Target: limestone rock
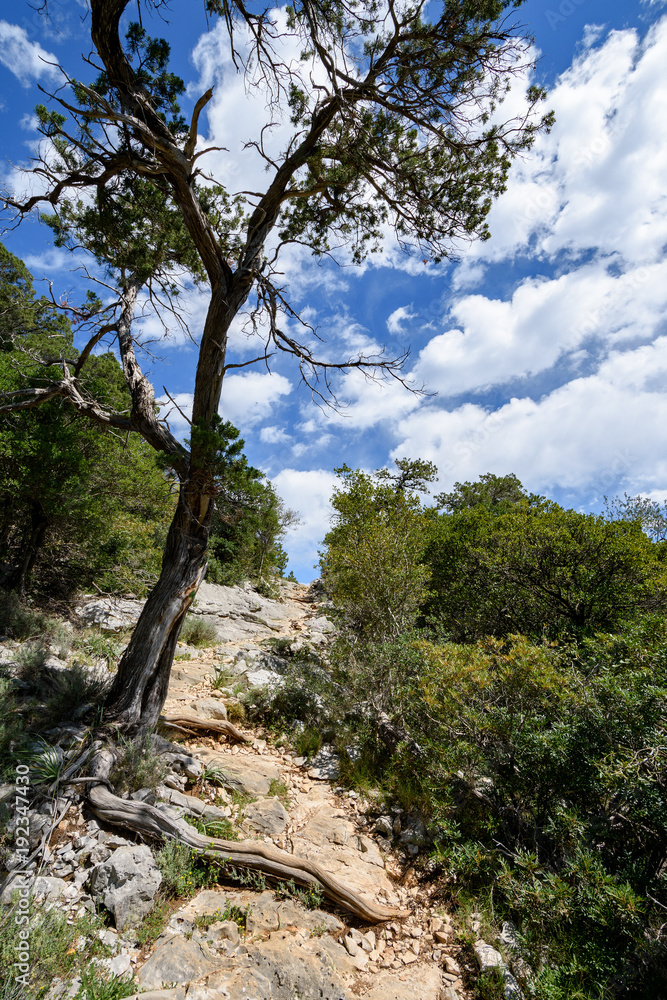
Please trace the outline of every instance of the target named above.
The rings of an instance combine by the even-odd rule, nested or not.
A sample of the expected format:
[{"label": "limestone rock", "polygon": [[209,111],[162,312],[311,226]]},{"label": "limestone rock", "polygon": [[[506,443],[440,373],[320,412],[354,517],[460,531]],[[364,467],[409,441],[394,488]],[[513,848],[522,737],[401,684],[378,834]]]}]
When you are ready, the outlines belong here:
[{"label": "limestone rock", "polygon": [[201,943],[175,936],[158,947],[137,974],[137,978],[145,989],[159,989],[165,984],[186,984],[220,968],[220,961],[205,947]]},{"label": "limestone rock", "polygon": [[244,821],[261,833],[273,837],[279,836],[285,828],[289,819],[289,814],[277,798],[271,798],[249,804],[244,811]]},{"label": "limestone rock", "polygon": [[209,763],[213,763],[222,769],[225,775],[223,787],[231,791],[239,791],[252,796],[263,796],[268,795],[272,780],[280,781],[280,772],[277,766],[257,755],[247,756],[227,754],[223,756],[216,755],[209,750],[202,749],[199,755]]},{"label": "limestone rock", "polygon": [[272,934],[268,941],[260,943],[250,956],[253,965],[270,981],[272,1000],[293,1000],[294,995],[306,1000],[348,1000],[348,997],[336,972],[312,954],[301,948],[295,948],[293,936],[286,932],[277,932]]},{"label": "limestone rock", "polygon": [[225,721],[227,718],[227,713],[225,705],[221,700],[211,697],[192,703],[192,706],[198,714],[205,718]]},{"label": "limestone rock", "polygon": [[90,881],[91,891],[114,916],[117,929],[121,931],[132,924],[137,922],[151,910],[156,893],[162,881],[162,876],[154,860],[150,850],[146,845],[118,847],[109,858],[92,870]]}]

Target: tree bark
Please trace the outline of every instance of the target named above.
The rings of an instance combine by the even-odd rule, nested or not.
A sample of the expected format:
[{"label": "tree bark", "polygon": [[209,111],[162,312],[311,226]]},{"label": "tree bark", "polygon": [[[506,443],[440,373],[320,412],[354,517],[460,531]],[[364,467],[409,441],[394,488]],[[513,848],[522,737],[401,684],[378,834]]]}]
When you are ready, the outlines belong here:
[{"label": "tree bark", "polygon": [[43,544],[48,522],[41,505],[37,502],[33,502],[31,513],[30,535],[23,549],[21,563],[17,570],[15,578],[18,597],[23,600],[26,593],[31,573],[37,558],[39,551]]},{"label": "tree bark", "polygon": [[[159,580],[146,602],[123,657],[106,701],[104,722],[120,723],[129,733],[151,730],[156,727],[166,697],[176,644],[181,627],[205,573],[206,565],[205,558],[213,504],[204,505],[200,489],[181,486],[178,505],[168,534]],[[199,516],[203,506],[205,515]]]}]

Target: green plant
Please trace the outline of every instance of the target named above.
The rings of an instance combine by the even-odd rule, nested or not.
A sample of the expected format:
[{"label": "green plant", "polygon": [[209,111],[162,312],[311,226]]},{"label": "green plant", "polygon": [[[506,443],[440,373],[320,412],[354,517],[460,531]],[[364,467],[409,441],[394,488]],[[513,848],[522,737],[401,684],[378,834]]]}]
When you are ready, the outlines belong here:
[{"label": "green plant", "polygon": [[213,785],[224,786],[228,780],[229,776],[219,764],[213,763],[209,763],[204,765],[201,777],[201,782],[208,782]]},{"label": "green plant", "polygon": [[141,923],[134,932],[135,941],[139,947],[144,948],[153,944],[162,933],[168,921],[172,908],[168,900],[162,894],[158,895],[152,908],[142,919]]},{"label": "green plant", "polygon": [[40,641],[25,643],[16,653],[16,661],[18,665],[21,679],[35,686],[39,683],[36,676],[39,676],[48,658],[48,648]]},{"label": "green plant", "polygon": [[[97,914],[88,914],[69,923],[65,913],[56,908],[46,909],[30,904],[28,925],[18,920],[25,914],[25,910],[17,910],[17,904],[6,908],[0,918],[0,994],[3,998],[15,996],[16,978],[15,964],[21,931],[28,927],[30,944],[30,964],[28,986],[21,989],[20,1000],[40,1000],[58,977],[69,982],[78,968],[89,968],[92,960],[108,952],[99,939],[98,932],[104,924]],[[128,996],[138,988],[135,983],[134,988],[123,994],[91,994],[90,1000],[114,1000],[115,996]]]},{"label": "green plant", "polygon": [[74,641],[74,647],[81,652],[88,658],[96,661],[101,659],[105,660],[109,669],[117,661],[121,651],[122,643],[117,637],[110,637],[104,634],[100,628],[90,627],[78,634]]},{"label": "green plant", "polygon": [[323,739],[321,729],[312,727],[307,727],[297,735],[295,742],[295,747],[297,752],[300,756],[309,757],[315,756],[322,747]]},{"label": "green plant", "polygon": [[290,804],[289,791],[286,785],[278,779],[272,779],[269,786],[268,795],[279,799],[284,806],[288,807]]},{"label": "green plant", "polygon": [[478,978],[475,984],[475,1000],[504,1000],[505,996],[504,987],[504,978],[501,970],[493,968]]},{"label": "green plant", "polygon": [[54,724],[71,719],[74,710],[85,705],[101,706],[108,687],[107,680],[92,673],[76,660],[71,666],[54,674],[47,676],[44,682],[46,693],[43,721]]},{"label": "green plant", "polygon": [[214,624],[199,615],[188,615],[181,629],[179,640],[197,648],[203,648],[212,646],[217,643],[217,632]]},{"label": "green plant", "polygon": [[174,661],[187,661],[191,660],[191,653],[187,652],[185,653],[179,653],[174,656]]},{"label": "green plant", "polygon": [[162,891],[167,897],[189,898],[210,880],[208,868],[202,866],[202,862],[197,854],[189,848],[169,839],[156,854],[155,859],[159,869],[163,876]]},{"label": "green plant", "polygon": [[21,601],[15,591],[0,590],[0,634],[8,635],[18,639],[35,639],[44,635],[48,628],[49,620],[45,614],[33,608],[28,604]]},{"label": "green plant", "polygon": [[142,788],[149,788],[154,791],[168,773],[169,767],[154,750],[151,734],[145,734],[137,740],[125,739],[120,735],[114,766],[109,779],[118,794],[134,792]]},{"label": "green plant", "polygon": [[228,720],[235,723],[241,723],[245,721],[246,717],[246,709],[243,703],[237,700],[235,701],[226,702],[226,707]]},{"label": "green plant", "polygon": [[278,883],[275,889],[277,899],[288,898],[294,899],[307,909],[316,909],[320,907],[324,899],[324,895],[321,887],[317,884],[313,883],[303,887],[296,884],[292,879]]},{"label": "green plant", "polygon": [[138,992],[139,985],[134,976],[128,977],[106,976],[99,970],[91,966],[81,972],[81,987],[75,995],[74,1000],[121,1000]]},{"label": "green plant", "polygon": [[239,840],[239,835],[233,824],[228,818],[216,819],[204,819],[200,817],[187,817],[186,820],[190,825],[196,828],[198,832],[205,836],[214,837],[229,840]]},{"label": "green plant", "polygon": [[30,769],[30,778],[32,784],[57,784],[64,765],[64,756],[60,747],[52,746],[41,735],[34,735],[30,739],[26,747],[21,749],[17,755],[23,760]]},{"label": "green plant", "polygon": [[214,669],[214,674],[212,680],[212,687],[214,690],[218,690],[231,684],[233,680],[234,676],[233,672],[222,664],[218,664]]},{"label": "green plant", "polygon": [[50,641],[59,659],[66,660],[69,655],[74,639],[73,631],[71,627],[67,622],[60,621],[55,623],[52,629]]},{"label": "green plant", "polygon": [[208,914],[200,914],[195,919],[195,926],[202,929],[207,930],[213,923],[218,922],[232,921],[236,923],[240,930],[245,931],[248,917],[251,911],[250,903],[244,909],[227,899],[224,908],[222,910],[218,908],[212,913]]}]

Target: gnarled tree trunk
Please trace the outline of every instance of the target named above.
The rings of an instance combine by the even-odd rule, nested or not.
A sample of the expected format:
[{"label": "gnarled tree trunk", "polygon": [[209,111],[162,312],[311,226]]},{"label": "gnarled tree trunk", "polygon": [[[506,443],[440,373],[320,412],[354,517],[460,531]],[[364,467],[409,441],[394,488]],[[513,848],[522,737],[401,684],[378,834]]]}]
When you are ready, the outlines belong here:
[{"label": "gnarled tree trunk", "polygon": [[181,488],[178,505],[167,538],[159,580],[147,600],[122,659],[106,702],[105,721],[119,723],[131,731],[148,730],[155,728],[167,694],[170,673],[179,632],[205,573],[206,563],[205,557],[213,503],[192,486],[185,485]]}]

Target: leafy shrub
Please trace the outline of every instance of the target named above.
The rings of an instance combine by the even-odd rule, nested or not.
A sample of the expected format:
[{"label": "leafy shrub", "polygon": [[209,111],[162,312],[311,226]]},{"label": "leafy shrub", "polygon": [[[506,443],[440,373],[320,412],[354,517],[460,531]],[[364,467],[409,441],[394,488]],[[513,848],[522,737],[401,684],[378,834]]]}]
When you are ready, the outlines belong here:
[{"label": "leafy shrub", "polygon": [[203,868],[197,853],[173,840],[165,842],[154,858],[163,877],[161,890],[167,897],[184,898],[189,898],[208,882],[208,875],[207,870]]},{"label": "leafy shrub", "polygon": [[16,654],[16,662],[19,668],[19,675],[23,681],[35,686],[48,657],[48,651],[42,643],[38,642],[29,642],[20,647]]},{"label": "leafy shrub", "polygon": [[535,997],[603,996],[615,981],[618,996],[651,998],[667,969],[667,955],[660,941],[663,908],[667,903],[667,752],[664,748],[664,720],[667,713],[667,622],[651,617],[615,636],[602,635],[574,647],[537,646],[518,636],[506,642],[490,639],[472,646],[416,644],[423,666],[415,679],[410,728],[426,748],[427,758],[420,769],[446,867],[456,875],[457,887],[484,897],[492,887],[495,919],[511,918],[519,927],[536,974]]},{"label": "leafy shrub", "polygon": [[87,705],[98,707],[102,704],[109,684],[105,679],[93,674],[80,663],[74,662],[70,668],[47,675],[43,684],[46,692],[44,721],[50,724],[55,724],[64,720],[71,721],[73,711]]},{"label": "leafy shrub", "polygon": [[121,654],[122,642],[116,637],[110,637],[104,634],[99,628],[92,627],[84,630],[77,636],[74,642],[75,648],[93,661],[104,660],[110,670]]},{"label": "leafy shrub", "polygon": [[[67,915],[58,909],[42,909],[32,905],[30,911],[30,958],[29,985],[16,993],[16,953],[21,925],[17,921],[15,907],[7,907],[0,917],[0,996],[19,1000],[40,1000],[52,986],[54,978],[62,978],[69,982],[79,968],[90,968],[91,959],[107,952],[99,940],[98,931],[102,925],[99,917],[89,914],[68,924]],[[138,988],[133,980],[107,980],[92,971],[76,996],[81,1000],[110,1000],[131,995]]]},{"label": "leafy shrub", "polygon": [[8,635],[18,639],[36,638],[42,636],[48,631],[49,621],[48,616],[34,609],[27,604],[20,601],[15,591],[2,591],[0,593],[0,634]]},{"label": "leafy shrub", "polygon": [[214,624],[200,616],[188,615],[182,627],[179,640],[197,648],[204,648],[212,646],[217,643],[217,633]]},{"label": "leafy shrub", "polygon": [[126,740],[120,737],[114,766],[109,779],[118,794],[131,793],[142,788],[149,788],[154,792],[168,773],[169,767],[154,750],[150,734],[145,734],[140,740]]}]

